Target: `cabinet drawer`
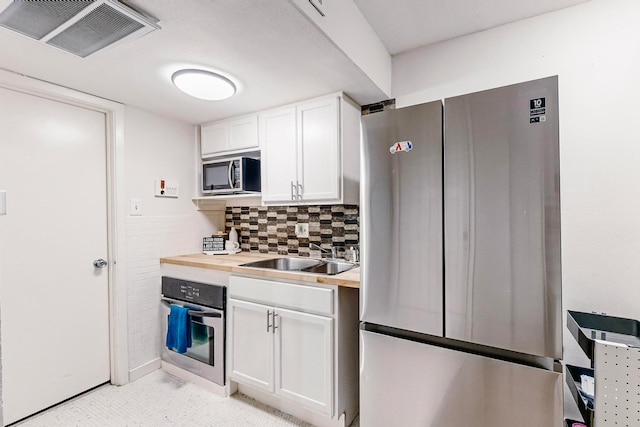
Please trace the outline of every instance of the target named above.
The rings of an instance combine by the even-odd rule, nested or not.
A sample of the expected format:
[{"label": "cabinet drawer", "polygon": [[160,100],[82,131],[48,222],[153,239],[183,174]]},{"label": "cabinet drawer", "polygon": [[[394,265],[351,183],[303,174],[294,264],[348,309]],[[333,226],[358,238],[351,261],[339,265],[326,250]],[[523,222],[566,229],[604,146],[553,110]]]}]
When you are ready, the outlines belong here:
[{"label": "cabinet drawer", "polygon": [[333,290],[322,288],[263,280],[243,277],[231,276],[229,280],[229,297],[252,301],[274,306],[293,309],[306,312],[329,315],[333,315],[334,311],[333,302]]}]

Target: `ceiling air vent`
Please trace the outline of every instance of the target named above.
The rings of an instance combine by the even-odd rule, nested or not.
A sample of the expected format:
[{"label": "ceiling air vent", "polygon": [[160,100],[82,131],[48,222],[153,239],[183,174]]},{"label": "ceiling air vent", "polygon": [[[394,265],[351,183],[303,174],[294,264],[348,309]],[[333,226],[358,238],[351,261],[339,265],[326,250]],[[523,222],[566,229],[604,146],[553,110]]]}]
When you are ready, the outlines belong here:
[{"label": "ceiling air vent", "polygon": [[[59,1],[37,0],[13,0],[0,14],[0,26],[7,28],[83,58],[88,56],[108,46],[113,46],[136,38],[160,28],[157,24],[158,21],[143,14],[116,0],[89,0]],[[0,4],[7,2],[1,0]]]}]

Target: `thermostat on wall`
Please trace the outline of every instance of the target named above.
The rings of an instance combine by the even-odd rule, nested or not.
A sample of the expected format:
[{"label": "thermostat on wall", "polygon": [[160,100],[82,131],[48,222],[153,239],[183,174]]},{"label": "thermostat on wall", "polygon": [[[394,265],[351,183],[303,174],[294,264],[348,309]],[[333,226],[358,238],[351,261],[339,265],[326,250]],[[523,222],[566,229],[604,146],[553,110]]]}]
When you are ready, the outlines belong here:
[{"label": "thermostat on wall", "polygon": [[155,197],[170,197],[177,198],[178,196],[179,187],[177,182],[167,180],[163,179],[157,179],[155,182]]}]

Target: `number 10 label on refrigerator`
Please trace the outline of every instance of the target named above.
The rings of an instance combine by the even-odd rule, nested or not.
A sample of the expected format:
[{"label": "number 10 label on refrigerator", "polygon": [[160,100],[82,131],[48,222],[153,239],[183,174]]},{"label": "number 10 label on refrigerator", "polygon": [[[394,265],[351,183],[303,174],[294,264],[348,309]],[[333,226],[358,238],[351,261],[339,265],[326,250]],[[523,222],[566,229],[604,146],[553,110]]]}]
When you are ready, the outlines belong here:
[{"label": "number 10 label on refrigerator", "polygon": [[530,123],[537,123],[546,121],[546,116],[545,97],[538,98],[532,99],[531,98],[529,107],[530,111]]}]

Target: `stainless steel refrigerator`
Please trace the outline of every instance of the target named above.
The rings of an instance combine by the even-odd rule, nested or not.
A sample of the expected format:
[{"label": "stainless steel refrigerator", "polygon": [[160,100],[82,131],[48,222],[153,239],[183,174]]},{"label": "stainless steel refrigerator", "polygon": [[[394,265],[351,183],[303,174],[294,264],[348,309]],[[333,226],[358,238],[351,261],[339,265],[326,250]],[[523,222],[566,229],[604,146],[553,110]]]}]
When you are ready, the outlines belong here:
[{"label": "stainless steel refrigerator", "polygon": [[360,409],[362,426],[498,427],[518,425],[553,427],[563,425],[562,348],[558,101],[556,76],[428,103],[363,116],[363,188],[361,205],[361,320]]}]

